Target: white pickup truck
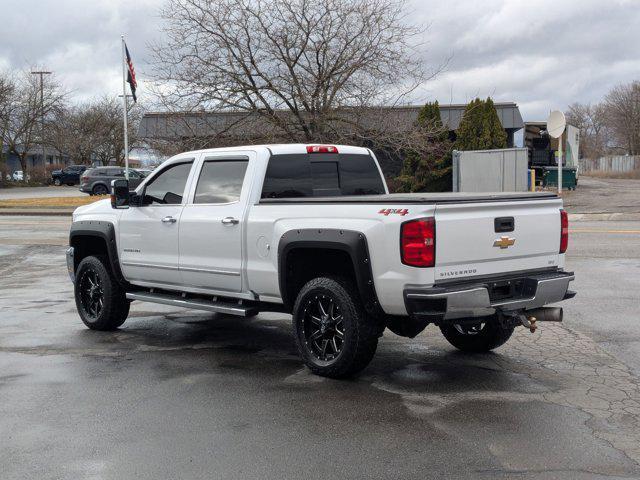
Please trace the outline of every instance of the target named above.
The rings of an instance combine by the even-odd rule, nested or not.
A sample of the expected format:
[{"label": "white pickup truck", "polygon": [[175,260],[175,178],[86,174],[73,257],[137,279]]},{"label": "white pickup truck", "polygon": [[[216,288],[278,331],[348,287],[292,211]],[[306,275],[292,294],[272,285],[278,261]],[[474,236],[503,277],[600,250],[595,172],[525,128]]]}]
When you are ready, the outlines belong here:
[{"label": "white pickup truck", "polygon": [[112,198],[78,208],[73,215],[67,259],[69,273],[75,285],[75,299],[81,319],[90,329],[109,330],[124,324],[132,300],[152,302],[247,317],[264,310],[292,313],[296,341],[305,364],[316,374],[343,378],[361,370],[371,361],[385,327],[399,335],[413,337],[430,324],[438,326],[451,345],[466,351],[487,351],[506,343],[517,324],[535,329],[537,320],[561,321],[563,310],[544,306],[576,295],[567,288],[575,276],[563,270],[569,225],[560,199],[552,193],[460,194],[389,194],[377,160],[371,151],[361,147],[289,144],[212,149],[182,153],[164,162],[132,193],[125,180],[114,180]]}]

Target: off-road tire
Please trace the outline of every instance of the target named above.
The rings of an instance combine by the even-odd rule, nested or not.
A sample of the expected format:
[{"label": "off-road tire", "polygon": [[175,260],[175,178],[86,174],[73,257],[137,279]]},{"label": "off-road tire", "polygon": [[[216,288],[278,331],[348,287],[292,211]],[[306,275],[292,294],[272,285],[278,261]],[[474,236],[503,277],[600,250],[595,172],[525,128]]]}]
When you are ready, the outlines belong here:
[{"label": "off-road tire", "polygon": [[[106,257],[102,256],[88,256],[81,261],[76,270],[74,289],[74,294],[78,312],[84,324],[90,329],[104,331],[115,330],[125,322],[129,312],[130,303],[126,298],[126,293],[112,272]],[[87,276],[98,281],[101,287],[102,305],[101,309],[95,315],[86,305],[86,292],[85,288],[89,282]]]},{"label": "off-road tire", "polygon": [[[333,378],[344,378],[352,376],[364,369],[371,361],[375,353],[379,337],[383,330],[374,319],[367,316],[354,286],[349,282],[341,278],[325,277],[320,277],[311,280],[302,287],[296,299],[293,310],[293,327],[298,350],[304,362],[313,373],[321,376]],[[343,338],[339,354],[330,360],[321,360],[314,352],[314,347],[309,344],[309,333],[304,324],[309,325],[309,320],[305,320],[305,315],[310,315],[306,310],[311,308],[310,302],[316,302],[318,297],[330,297],[335,304],[342,317],[341,324]]]},{"label": "off-road tire", "polygon": [[467,352],[476,353],[487,352],[499,347],[506,343],[512,335],[515,327],[513,324],[503,323],[496,317],[492,317],[484,322],[484,327],[475,334],[464,334],[458,331],[454,325],[440,326],[440,330],[449,343],[460,350]]}]

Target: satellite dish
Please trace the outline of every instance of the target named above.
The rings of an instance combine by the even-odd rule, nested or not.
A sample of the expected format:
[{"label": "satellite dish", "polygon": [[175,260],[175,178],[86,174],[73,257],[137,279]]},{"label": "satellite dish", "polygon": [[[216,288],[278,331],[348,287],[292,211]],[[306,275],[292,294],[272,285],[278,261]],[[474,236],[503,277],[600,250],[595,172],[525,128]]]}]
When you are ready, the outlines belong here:
[{"label": "satellite dish", "polygon": [[565,130],[566,125],[566,121],[564,113],[556,110],[551,112],[547,120],[547,130],[550,136],[554,138],[560,138]]}]

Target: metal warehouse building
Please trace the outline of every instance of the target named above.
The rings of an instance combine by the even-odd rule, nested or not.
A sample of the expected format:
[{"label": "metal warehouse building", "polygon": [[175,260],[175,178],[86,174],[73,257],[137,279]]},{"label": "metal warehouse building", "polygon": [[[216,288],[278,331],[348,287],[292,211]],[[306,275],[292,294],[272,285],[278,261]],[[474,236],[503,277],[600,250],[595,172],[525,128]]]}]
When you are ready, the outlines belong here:
[{"label": "metal warehouse building", "polygon": [[[262,139],[277,136],[273,126],[258,115],[244,112],[210,112],[168,113],[147,113],[142,119],[138,133],[143,139],[156,140],[177,141],[198,138],[207,138],[212,139],[210,146],[215,147],[217,142],[221,146],[233,143],[263,143]],[[422,106],[411,106],[372,108],[363,120],[365,124],[398,132],[407,131],[413,127]],[[516,102],[495,103],[495,106],[501,123],[507,134],[508,147],[514,147],[514,133],[523,128],[523,120]],[[453,132],[458,128],[466,106],[465,104],[440,105],[440,112],[443,123]],[[283,115],[289,114],[282,110]]]}]

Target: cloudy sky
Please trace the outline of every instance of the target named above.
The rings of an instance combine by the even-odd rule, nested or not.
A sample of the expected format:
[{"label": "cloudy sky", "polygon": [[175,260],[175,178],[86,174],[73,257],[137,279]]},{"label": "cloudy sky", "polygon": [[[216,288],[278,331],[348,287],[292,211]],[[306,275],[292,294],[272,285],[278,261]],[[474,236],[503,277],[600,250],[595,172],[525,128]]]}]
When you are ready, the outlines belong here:
[{"label": "cloudy sky", "polygon": [[[640,78],[640,0],[456,0],[452,1],[412,0],[407,2],[407,10],[412,21],[429,26],[424,39],[424,58],[428,65],[437,65],[451,57],[446,69],[417,93],[416,102],[435,99],[443,103],[464,102],[477,96],[490,96],[499,101],[516,101],[526,120],[544,119],[550,109],[563,108],[573,101],[596,102],[614,85]],[[105,94],[116,95],[121,92],[120,34],[125,33],[139,75],[140,94],[144,99],[144,80],[148,57],[147,45],[161,36],[161,21],[157,13],[164,0],[0,0],[2,23],[0,30],[0,70],[26,69],[35,66],[53,70],[58,78],[72,93],[74,99],[80,101]]]}]

